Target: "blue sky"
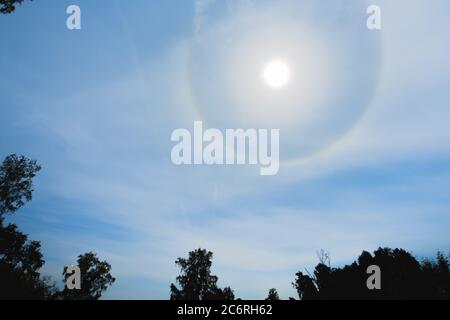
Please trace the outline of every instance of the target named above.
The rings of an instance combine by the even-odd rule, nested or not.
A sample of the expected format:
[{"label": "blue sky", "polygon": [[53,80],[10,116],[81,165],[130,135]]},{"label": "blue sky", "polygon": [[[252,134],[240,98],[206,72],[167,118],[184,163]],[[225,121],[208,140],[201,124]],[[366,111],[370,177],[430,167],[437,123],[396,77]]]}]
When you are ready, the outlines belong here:
[{"label": "blue sky", "polygon": [[[127,1],[64,1],[38,0],[23,4],[14,15],[0,16],[1,43],[0,58],[0,158],[15,152],[38,160],[44,168],[35,181],[34,200],[11,219],[33,239],[41,240],[47,263],[43,272],[59,280],[63,265],[74,263],[78,254],[92,250],[111,263],[118,282],[106,293],[106,298],[165,299],[178,272],[174,260],[201,246],[215,252],[214,269],[222,284],[231,286],[239,298],[263,298],[275,286],[283,298],[296,295],[290,284],[296,271],[316,265],[316,250],[329,250],[334,265],[350,262],[363,250],[373,250],[380,246],[404,247],[420,257],[433,255],[437,249],[450,251],[450,125],[450,65],[448,35],[450,21],[444,14],[450,10],[448,1],[371,1],[382,7],[382,31],[367,31],[364,1],[219,1],[215,0]],[[176,167],[170,162],[171,132],[179,127],[191,128],[194,120],[204,120],[216,126],[256,126],[269,123],[260,114],[263,107],[277,107],[268,117],[281,129],[281,167],[278,176],[261,177],[255,167]],[[285,55],[293,65],[305,71],[285,97],[273,96],[253,83],[249,65],[272,54]],[[82,31],[66,30],[66,7],[77,3],[82,9]]]}]

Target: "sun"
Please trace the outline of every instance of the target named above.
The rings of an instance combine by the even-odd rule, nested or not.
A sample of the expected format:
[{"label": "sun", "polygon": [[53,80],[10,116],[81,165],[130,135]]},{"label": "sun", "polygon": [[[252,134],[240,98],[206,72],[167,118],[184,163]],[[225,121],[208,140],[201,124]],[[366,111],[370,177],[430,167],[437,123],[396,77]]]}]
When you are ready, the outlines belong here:
[{"label": "sun", "polygon": [[264,79],[265,84],[272,88],[278,89],[286,86],[289,82],[291,75],[289,67],[284,61],[280,60],[272,60],[265,66],[262,75],[263,81]]}]

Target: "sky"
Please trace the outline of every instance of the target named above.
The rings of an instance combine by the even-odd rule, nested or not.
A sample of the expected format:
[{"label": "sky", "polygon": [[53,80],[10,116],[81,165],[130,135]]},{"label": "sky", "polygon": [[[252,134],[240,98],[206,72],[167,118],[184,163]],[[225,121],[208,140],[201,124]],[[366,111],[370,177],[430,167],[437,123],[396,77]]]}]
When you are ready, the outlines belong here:
[{"label": "sky", "polygon": [[[450,73],[448,1],[391,1],[211,0],[130,1],[120,0],[38,0],[22,4],[13,15],[0,15],[0,159],[14,152],[37,160],[44,167],[35,180],[34,199],[10,219],[32,238],[41,241],[46,264],[42,273],[60,281],[63,266],[75,263],[77,255],[91,250],[110,263],[117,281],[103,297],[109,299],[168,299],[170,285],[179,273],[174,260],[199,247],[214,251],[213,270],[222,286],[232,286],[238,298],[263,299],[270,288],[277,288],[282,298],[297,296],[291,285],[297,271],[311,270],[317,262],[317,250],[327,250],[335,267],[351,262],[363,251],[387,246],[407,249],[419,258],[433,256],[437,250],[450,251]],[[173,129],[191,128],[197,119],[214,128],[280,128],[280,172],[274,176],[261,176],[255,166],[175,166],[170,159]],[[262,83],[259,72],[270,59],[283,59],[292,70],[291,84],[276,92]],[[82,11],[82,30],[66,29],[66,7],[76,3]],[[367,5],[378,4],[382,14],[382,30],[367,30]]]}]

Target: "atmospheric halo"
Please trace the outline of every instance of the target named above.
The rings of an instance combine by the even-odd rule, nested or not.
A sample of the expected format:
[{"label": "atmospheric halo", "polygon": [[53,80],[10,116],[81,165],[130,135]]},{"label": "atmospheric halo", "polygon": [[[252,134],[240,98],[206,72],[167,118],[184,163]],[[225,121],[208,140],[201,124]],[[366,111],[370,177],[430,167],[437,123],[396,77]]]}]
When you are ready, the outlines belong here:
[{"label": "atmospheric halo", "polygon": [[[335,1],[330,5],[324,5],[316,1],[305,1],[301,3],[289,0],[272,2],[263,1],[245,5],[237,1],[231,1],[234,5],[224,5],[222,1],[211,1],[198,14],[197,21],[201,21],[191,42],[187,69],[188,75],[187,80],[195,109],[207,126],[221,129],[234,128],[273,128],[280,129],[280,158],[282,162],[291,164],[325,150],[344,136],[357,122],[370,104],[378,84],[382,53],[380,33],[366,29],[366,2]],[[289,79],[281,88],[270,88],[261,76],[271,61],[280,62],[288,67]],[[210,15],[215,17],[214,21],[206,19]],[[357,70],[354,65],[364,65]]]}]

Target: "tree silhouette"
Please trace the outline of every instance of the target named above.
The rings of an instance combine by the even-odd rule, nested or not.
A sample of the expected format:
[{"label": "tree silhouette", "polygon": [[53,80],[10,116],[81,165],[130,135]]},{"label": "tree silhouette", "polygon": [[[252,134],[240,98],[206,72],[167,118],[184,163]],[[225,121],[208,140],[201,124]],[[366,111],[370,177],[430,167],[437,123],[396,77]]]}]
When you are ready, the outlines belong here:
[{"label": "tree silhouette", "polygon": [[[78,266],[81,272],[81,290],[69,290],[66,286],[59,296],[64,300],[96,300],[100,299],[104,291],[115,282],[115,278],[110,274],[111,266],[108,262],[99,260],[96,254],[91,252],[78,256]],[[66,282],[70,274],[67,273],[68,266],[64,267],[63,275]]]},{"label": "tree silhouette", "polygon": [[0,167],[0,285],[0,299],[42,299],[49,298],[53,293],[53,288],[45,282],[47,281],[41,280],[39,271],[45,263],[42,255],[40,242],[28,240],[28,236],[20,232],[15,224],[11,224],[5,225],[4,219],[4,215],[14,213],[26,203],[32,199],[33,185],[33,179],[37,173],[41,168],[34,160],[30,160],[22,156],[12,155],[7,156]]},{"label": "tree silhouette", "polygon": [[33,186],[33,179],[42,167],[38,165],[35,160],[30,160],[23,156],[18,156],[14,154],[6,157],[0,168],[0,217],[8,213],[11,214],[15,212],[27,202],[32,200]]},{"label": "tree silhouette", "polygon": [[[373,255],[365,251],[359,256],[358,260],[349,265],[342,268],[333,268],[320,262],[316,267],[313,275],[306,275],[301,272],[297,273],[293,284],[302,300],[331,299],[450,299],[450,292],[449,261],[442,253],[438,253],[436,261],[426,260],[421,264],[409,253],[402,249],[379,248]],[[369,290],[366,283],[368,277],[367,270],[372,264],[381,268],[381,290]]]},{"label": "tree silhouette", "polygon": [[234,300],[234,292],[228,287],[221,289],[217,286],[218,278],[217,276],[211,275],[211,269],[213,253],[206,250],[199,249],[189,253],[188,259],[178,258],[175,263],[181,268],[181,273],[176,279],[181,288],[179,290],[175,284],[171,284],[171,300]]},{"label": "tree silhouette", "polygon": [[[41,277],[40,270],[45,262],[42,255],[40,242],[29,240],[27,235],[20,232],[15,224],[5,224],[5,215],[14,213],[32,199],[33,189],[33,179],[42,168],[34,161],[23,156],[9,155],[5,159],[0,167],[0,299],[81,299],[92,300],[99,299],[103,292],[116,280],[110,275],[111,266],[105,261],[100,261],[95,254],[89,253],[79,256],[78,263],[81,271],[82,287],[80,291],[70,291],[65,288],[63,291],[58,291],[55,285],[50,283],[50,278]],[[66,267],[63,274],[67,279]]]},{"label": "tree silhouette", "polygon": [[50,298],[53,294],[54,288],[47,284],[45,280],[41,280],[39,271],[44,264],[43,256],[40,251],[42,247],[38,241],[29,241],[27,236],[17,230],[17,226],[12,224],[5,227],[3,225],[3,221],[0,221],[0,285],[0,299],[45,299]]},{"label": "tree silhouette", "polygon": [[[14,12],[14,11],[16,8],[16,6],[22,4],[23,1],[24,3],[24,0],[0,0],[0,13],[7,14]],[[31,1],[33,0],[29,0]]]},{"label": "tree silhouette", "polygon": [[298,272],[296,275],[297,278],[293,284],[294,288],[296,288],[300,299],[303,300],[313,300],[318,298],[318,290],[315,285],[314,281],[310,276],[306,275],[305,276],[302,272]]},{"label": "tree silhouette", "polygon": [[423,274],[423,281],[426,285],[422,285],[424,291],[424,295],[431,299],[450,299],[450,270],[449,266],[450,262],[450,258],[445,257],[445,256],[442,252],[438,251],[436,258],[436,260],[425,259],[422,263],[421,269]]},{"label": "tree silhouette", "polygon": [[273,288],[269,290],[268,297],[264,300],[271,301],[275,301],[280,300],[277,290],[274,288]]}]

